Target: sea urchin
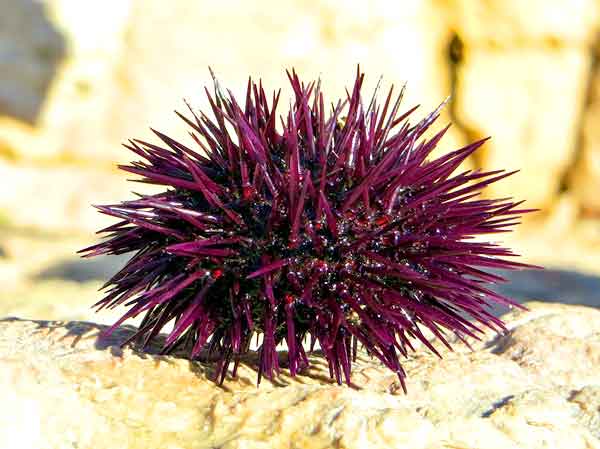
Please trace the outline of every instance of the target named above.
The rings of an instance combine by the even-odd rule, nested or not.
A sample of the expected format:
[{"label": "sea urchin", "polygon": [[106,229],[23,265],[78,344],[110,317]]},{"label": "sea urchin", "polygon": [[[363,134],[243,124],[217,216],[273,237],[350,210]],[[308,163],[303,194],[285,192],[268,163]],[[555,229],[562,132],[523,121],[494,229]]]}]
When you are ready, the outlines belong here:
[{"label": "sea urchin", "polygon": [[126,265],[106,283],[107,295],[95,305],[100,309],[124,304],[130,308],[108,331],[142,312],[146,314],[134,338],[148,343],[168,322],[175,321],[164,347],[165,354],[179,346],[188,349],[191,359],[204,353],[216,358],[215,380],[222,383],[232,361],[234,376],[241,356],[248,351],[253,334],[260,334],[258,380],[281,372],[276,345],[287,344],[289,373],[293,376],[310,364],[303,342],[310,335],[310,351],[317,341],[336,381],[349,383],[358,343],[396,374],[405,390],[405,374],[398,358],[413,349],[411,339],[418,339],[437,355],[437,351],[422,331],[426,328],[448,347],[448,331],[465,343],[465,336],[476,337],[483,325],[495,330],[504,329],[501,321],[490,313],[491,302],[519,305],[489,289],[487,285],[504,279],[481,268],[517,269],[528,266],[504,259],[515,254],[509,250],[473,237],[484,234],[508,231],[525,210],[509,199],[476,199],[484,187],[512,174],[502,170],[454,172],[485,140],[481,140],[433,160],[427,160],[448,127],[427,139],[423,135],[439,115],[439,108],[413,126],[406,119],[416,108],[400,113],[403,90],[394,100],[392,87],[381,107],[377,102],[377,88],[368,104],[360,97],[364,74],[358,72],[353,88],[346,98],[326,107],[320,82],[302,83],[295,72],[288,73],[294,99],[285,117],[276,114],[280,91],[269,102],[261,85],[249,81],[244,106],[237,102],[231,92],[224,93],[215,79],[214,95],[205,89],[214,117],[190,109],[190,117],[178,114],[190,128],[194,149],[155,130],[161,145],[132,139],[125,146],[144,160],[120,167],[143,178],[139,181],[168,187],[162,194],[144,195],[117,205],[99,206],[99,211],[122,220],[102,230],[108,239],[82,251],[87,256],[136,252]]}]

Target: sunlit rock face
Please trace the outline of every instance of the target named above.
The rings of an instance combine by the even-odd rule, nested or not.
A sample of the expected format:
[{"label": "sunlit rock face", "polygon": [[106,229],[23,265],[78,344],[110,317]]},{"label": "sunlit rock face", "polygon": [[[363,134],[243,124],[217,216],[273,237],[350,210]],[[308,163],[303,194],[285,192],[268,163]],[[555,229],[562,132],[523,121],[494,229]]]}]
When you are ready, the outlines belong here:
[{"label": "sunlit rock face", "polygon": [[600,43],[596,41],[593,53],[594,69],[590,71],[590,75],[587,96],[587,107],[581,125],[580,155],[574,169],[569,178],[570,188],[573,192],[579,206],[587,216],[596,216],[600,211],[600,199],[597,194],[600,184],[600,129],[598,125],[600,118],[600,72],[598,62],[600,55]]},{"label": "sunlit rock face", "polygon": [[[417,0],[401,6],[378,0],[366,8],[358,1],[341,8],[326,0],[259,7],[247,2],[230,2],[225,5],[202,2],[172,1],[167,9],[162,1],[116,0],[93,7],[66,0],[2,0],[0,55],[0,162],[17,161],[44,176],[49,160],[54,164],[87,165],[104,169],[129,157],[119,144],[131,136],[146,137],[148,125],[170,132],[181,129],[172,110],[183,106],[184,96],[196,106],[203,106],[200,91],[210,79],[207,66],[212,65],[224,83],[241,93],[248,73],[262,78],[266,85],[280,85],[286,79],[281,68],[294,66],[306,78],[323,77],[325,89],[339,97],[357,63],[375,75],[366,83],[373,87],[380,73],[386,83],[408,83],[407,104],[421,103],[424,112],[434,108],[440,99],[452,94],[452,100],[440,121],[454,121],[439,154],[479,137],[493,136],[493,140],[476,160],[467,161],[468,167],[505,167],[522,169],[521,173],[494,188],[493,195],[518,193],[550,214],[564,189],[575,194],[568,197],[576,209],[594,213],[600,209],[595,194],[597,140],[593,125],[597,107],[591,79],[597,79],[593,45],[600,22],[597,3],[593,0],[509,1]],[[47,202],[47,210],[69,208],[69,201]],[[11,209],[13,202],[0,198],[0,211]],[[98,202],[92,189],[84,193],[87,203]],[[27,214],[15,221],[24,224],[32,223]],[[69,183],[55,184],[57,189],[69,190]],[[76,226],[77,220],[68,219],[61,224]]]},{"label": "sunlit rock face", "polygon": [[494,135],[491,144],[481,156],[479,164],[486,168],[500,164],[523,169],[510,183],[490,189],[496,194],[504,195],[517,191],[521,192],[533,203],[540,207],[550,207],[555,200],[577,154],[582,114],[586,100],[588,79],[592,61],[590,48],[596,37],[597,19],[597,5],[594,1],[581,0],[569,4],[569,14],[564,14],[566,4],[561,1],[535,2],[503,1],[473,2],[466,0],[457,2],[455,13],[457,36],[462,44],[460,59],[457,66],[456,116],[466,131],[475,135]]},{"label": "sunlit rock face", "polygon": [[240,367],[237,378],[227,378],[221,389],[210,380],[211,366],[173,356],[158,356],[154,345],[147,354],[118,346],[134,329],[122,327],[109,340],[97,338],[102,326],[83,322],[57,322],[5,319],[0,322],[0,395],[5,403],[0,412],[0,444],[4,447],[53,447],[204,448],[329,447],[352,448],[436,448],[445,446],[467,448],[596,448],[600,443],[598,410],[600,406],[600,311],[584,307],[527,303],[531,311],[510,314],[507,318],[509,332],[502,336],[488,334],[470,350],[460,345],[454,353],[442,350],[442,361],[420,349],[405,364],[408,374],[408,394],[404,396],[395,375],[362,353],[356,366],[352,387],[338,386],[330,381],[326,365],[317,353],[309,370],[293,379],[285,374],[273,382],[265,381],[256,389],[256,358],[250,355]]},{"label": "sunlit rock face", "polygon": [[66,41],[56,26],[42,2],[27,0],[21,1],[1,0],[0,5],[2,12],[0,19],[0,116],[12,116],[21,121],[31,124],[35,123],[52,80],[65,53]]}]

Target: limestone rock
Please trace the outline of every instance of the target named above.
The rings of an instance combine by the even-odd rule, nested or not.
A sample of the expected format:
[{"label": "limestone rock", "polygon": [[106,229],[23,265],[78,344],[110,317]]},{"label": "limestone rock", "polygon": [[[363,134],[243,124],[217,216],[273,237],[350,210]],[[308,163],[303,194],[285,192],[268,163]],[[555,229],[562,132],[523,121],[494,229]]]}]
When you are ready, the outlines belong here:
[{"label": "limestone rock", "polygon": [[[366,86],[373,89],[380,74],[384,79],[384,89],[393,83],[397,89],[407,82],[404,109],[417,104],[422,105],[416,116],[423,116],[439,105],[451,92],[449,72],[443,68],[446,63],[445,51],[449,33],[446,11],[435,1],[419,0],[397,5],[375,0],[367,9],[361,1],[346,2],[343,7],[331,1],[273,3],[273,7],[256,8],[256,4],[240,1],[228,2],[227,6],[209,2],[172,1],[166,9],[160,0],[135,2],[131,15],[131,25],[120,70],[122,93],[114,107],[116,134],[126,136],[138,135],[146,131],[148,124],[181,134],[181,121],[172,113],[173,109],[184,109],[182,98],[188,98],[193,106],[206,107],[201,87],[212,83],[206,66],[212,66],[222,83],[238,95],[243,94],[248,76],[260,77],[269,92],[283,86],[281,106],[286,108],[290,94],[284,69],[294,67],[303,78],[310,79],[321,76],[327,102],[345,95],[344,90],[353,80],[357,62],[367,73]],[[460,139],[452,130],[442,146],[448,149],[456,146]],[[439,130],[450,120],[446,114],[440,121]],[[171,31],[157,34],[157,28]]]},{"label": "limestone rock", "polygon": [[[94,4],[69,0],[46,0],[42,2],[3,0],[0,5],[11,25],[0,36],[0,61],[2,65],[2,45],[22,48],[23,64],[8,59],[11,70],[0,70],[0,88],[19,83],[19,90],[9,89],[17,102],[32,97],[39,106],[34,123],[26,125],[14,109],[25,105],[11,106],[0,119],[0,158],[12,160],[12,165],[0,167],[3,181],[16,179],[16,185],[0,194],[0,210],[11,216],[17,224],[52,229],[77,228],[88,231],[96,213],[86,205],[111,195],[87,190],[75,166],[84,165],[94,187],[103,182],[109,191],[127,177],[122,173],[120,180],[91,173],[93,168],[104,168],[138,157],[120,146],[128,138],[152,139],[149,126],[165,131],[190,144],[187,129],[172,110],[185,110],[184,97],[195,107],[207,107],[202,88],[212,82],[207,68],[211,64],[222,82],[239,95],[244,91],[248,74],[261,78],[269,91],[284,86],[281,104],[285,108],[290,91],[284,69],[295,67],[304,78],[322,77],[328,101],[344,95],[344,89],[353,79],[357,62],[368,74],[366,96],[383,75],[382,96],[391,83],[398,90],[407,81],[404,110],[421,103],[415,121],[437,107],[451,92],[450,72],[445,69],[448,35],[447,12],[431,0],[414,1],[400,7],[379,0],[366,10],[359,1],[341,8],[326,0],[259,7],[252,3],[236,1],[224,5],[208,2],[171,1],[167,8],[161,0],[115,0]],[[44,30],[63,43],[64,51],[52,61],[33,61],[34,38],[54,46]],[[41,92],[25,77],[23,66],[38,66],[48,87]],[[439,154],[466,143],[454,126],[440,144]],[[38,189],[46,189],[41,213],[35,203],[26,208],[18,207],[25,201],[36,203]],[[37,23],[27,15],[29,2],[40,11]],[[446,110],[436,127],[436,132],[451,120]],[[110,200],[122,200],[125,196],[116,196]]]},{"label": "limestone rock", "polygon": [[[600,186],[600,129],[598,125],[600,118],[600,67],[596,64],[592,73],[589,88],[588,99],[582,125],[582,146],[580,156],[570,178],[570,186],[577,198],[579,206],[585,211],[597,217],[600,212],[600,199],[598,193]],[[596,58],[600,57],[600,40],[596,45]]]},{"label": "limestone rock", "polygon": [[[583,307],[573,307],[568,314],[546,312],[547,306],[539,306],[540,310],[536,310],[525,316],[526,321],[512,329],[510,333],[494,339],[492,352],[514,361],[529,372],[535,374],[538,378],[547,377],[553,384],[577,388],[600,383],[600,311]],[[560,311],[559,306],[552,306]],[[573,366],[578,367],[574,371]]]},{"label": "limestone rock", "polygon": [[46,0],[47,7],[51,10],[55,24],[62,32],[68,44],[68,50],[48,97],[40,125],[42,132],[40,146],[49,146],[58,154],[67,154],[80,159],[94,161],[101,160],[118,161],[124,152],[120,145],[122,140],[111,134],[112,107],[119,93],[116,87],[118,83],[118,68],[123,52],[132,0],[110,0],[100,3],[79,2],[75,0]]},{"label": "limestone rock", "polygon": [[98,170],[72,165],[39,167],[34,165],[17,165],[0,162],[0,178],[6,187],[0,190],[0,212],[5,223],[17,227],[44,229],[47,232],[67,232],[75,230],[93,232],[101,227],[114,223],[113,219],[99,213],[91,205],[114,203],[132,197],[131,190],[145,193],[158,191],[148,186],[127,182],[127,176],[112,170]]},{"label": "limestone rock", "polygon": [[[312,357],[313,367],[294,379],[285,374],[272,382],[266,380],[256,389],[256,356],[246,356],[235,379],[228,378],[222,388],[210,382],[211,366],[174,356],[156,356],[159,342],[143,354],[128,346],[121,350],[118,346],[133,330],[125,325],[109,338],[98,338],[103,326],[82,322],[27,321],[11,318],[0,320],[0,396],[4,401],[0,413],[0,446],[4,447],[157,448],[222,448],[231,449],[280,447],[311,448],[432,448],[451,447],[488,449],[497,448],[600,448],[600,376],[597,341],[600,311],[584,307],[528,303],[531,311],[508,314],[508,333],[502,337],[488,334],[470,351],[462,347],[453,353],[444,350],[442,361],[420,351],[404,363],[408,374],[408,396],[399,389],[396,378],[378,363],[361,353],[354,369],[352,387],[337,386],[329,380],[326,364],[317,354]],[[551,338],[560,339],[561,352],[554,343],[542,344]],[[575,363],[564,363],[567,353],[576,355]]]},{"label": "limestone rock", "polygon": [[124,44],[126,26],[129,17],[130,1],[115,0],[99,3],[80,2],[71,0],[1,0],[0,7],[2,14],[0,22],[0,114],[23,119],[35,125],[30,129],[4,119],[0,125],[0,144],[12,148],[18,158],[29,160],[56,158],[66,153],[81,159],[102,160],[113,160],[121,154],[120,141],[110,134],[110,109],[113,105],[118,78],[117,67]]},{"label": "limestone rock", "polygon": [[462,38],[471,45],[484,47],[491,51],[500,48],[514,48],[532,46],[549,48],[556,47],[586,45],[593,37],[593,32],[597,24],[599,9],[598,3],[593,0],[530,0],[526,2],[515,0],[489,0],[482,2],[467,0],[454,0],[454,10],[458,23],[458,30]]},{"label": "limestone rock", "polygon": [[490,188],[490,195],[511,196],[516,192],[537,207],[548,207],[559,192],[562,182],[573,159],[578,133],[578,124],[585,97],[586,79],[590,68],[591,56],[589,49],[596,28],[597,14],[596,3],[590,0],[580,0],[568,6],[562,1],[499,1],[474,2],[466,0],[457,2],[456,15],[456,31],[464,46],[463,57],[458,66],[456,113],[464,128],[472,135],[484,137],[489,135],[494,136],[478,156],[479,165],[486,169],[521,169],[522,172]]},{"label": "limestone rock", "polygon": [[13,116],[30,123],[35,122],[50,84],[66,49],[65,41],[61,33],[53,24],[43,3],[30,0],[0,0],[0,67],[0,116]]},{"label": "limestone rock", "polygon": [[[351,81],[358,62],[369,74],[368,85],[374,87],[379,75],[398,87],[408,81],[406,109],[418,103],[422,104],[421,116],[426,114],[450,94],[449,72],[443,69],[449,30],[445,13],[434,0],[414,1],[400,7],[379,0],[366,9],[358,0],[340,7],[331,1],[285,3],[269,2],[267,7],[237,0],[222,4],[174,0],[166,8],[160,0],[120,0],[91,4],[70,0],[45,0],[41,2],[13,0],[2,0],[0,6],[9,25],[1,36],[0,69],[0,85],[8,92],[0,91],[0,115],[5,95],[11,95],[5,113],[19,119],[36,105],[35,127],[28,128],[7,120],[0,123],[0,144],[20,158],[31,160],[59,158],[63,155],[89,161],[125,161],[131,156],[119,146],[126,138],[148,138],[148,126],[182,134],[183,126],[172,110],[185,108],[182,99],[187,97],[194,106],[208,106],[203,97],[203,86],[210,83],[209,64],[215,69],[223,83],[239,94],[244,90],[248,76],[261,77],[270,91],[287,83],[284,69],[294,67],[306,78],[322,75],[325,91],[338,98]],[[448,150],[460,143],[461,138],[453,129],[442,146]],[[288,90],[284,90],[281,105],[287,105]],[[9,53],[3,64],[2,53]],[[20,56],[15,63],[13,53]],[[446,114],[442,122],[450,121]]]},{"label": "limestone rock", "polygon": [[457,101],[459,113],[466,126],[475,134],[483,137],[491,134],[492,139],[483,146],[477,157],[482,167],[491,170],[499,168],[522,171],[495,185],[490,186],[488,192],[490,196],[512,196],[516,193],[535,207],[548,207],[558,194],[561,182],[574,154],[578,119],[582,105],[585,84],[584,75],[589,69],[589,60],[583,50],[569,49],[550,52],[533,48],[491,53],[475,50],[466,57],[459,70],[461,79]]}]

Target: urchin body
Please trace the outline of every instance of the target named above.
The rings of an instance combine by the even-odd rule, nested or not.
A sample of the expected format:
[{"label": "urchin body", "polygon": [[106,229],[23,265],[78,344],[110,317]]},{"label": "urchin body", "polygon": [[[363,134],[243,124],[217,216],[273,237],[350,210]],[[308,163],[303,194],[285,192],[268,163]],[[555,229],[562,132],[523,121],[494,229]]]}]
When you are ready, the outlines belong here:
[{"label": "urchin body", "polygon": [[429,157],[447,128],[427,140],[423,135],[439,115],[439,109],[412,126],[407,119],[414,109],[400,114],[401,94],[393,100],[391,88],[382,106],[377,104],[376,93],[367,105],[360,96],[364,75],[359,74],[348,97],[327,107],[318,82],[302,84],[295,73],[289,75],[295,99],[284,117],[277,112],[278,94],[268,101],[262,86],[249,82],[244,107],[215,83],[214,96],[207,92],[214,117],[191,111],[191,118],[181,116],[190,127],[195,149],[157,132],[161,145],[134,140],[125,145],[143,159],[121,168],[142,177],[141,181],[167,186],[166,192],[98,208],[122,221],[103,230],[108,239],[83,251],[88,255],[135,253],[129,262],[107,283],[108,293],[97,305],[101,308],[124,304],[130,308],[112,328],[137,314],[146,313],[136,337],[148,342],[168,323],[175,321],[163,351],[185,346],[193,359],[205,350],[217,357],[216,379],[222,383],[232,361],[234,374],[241,355],[248,352],[253,335],[262,334],[258,375],[271,377],[280,371],[276,345],[286,343],[291,376],[310,364],[303,343],[310,336],[312,349],[317,341],[337,382],[349,381],[358,343],[398,375],[404,388],[405,376],[398,358],[413,349],[410,340],[417,339],[436,352],[422,331],[426,327],[447,346],[448,331],[463,341],[466,336],[477,338],[481,324],[499,331],[503,323],[489,312],[491,303],[514,304],[511,300],[491,291],[486,285],[503,279],[484,270],[488,268],[516,269],[527,266],[505,259],[514,255],[510,250],[472,237],[509,230],[525,210],[509,199],[483,199],[478,196],[485,186],[512,174],[501,171],[457,171],[458,166],[485,141],[480,141],[430,161]]}]

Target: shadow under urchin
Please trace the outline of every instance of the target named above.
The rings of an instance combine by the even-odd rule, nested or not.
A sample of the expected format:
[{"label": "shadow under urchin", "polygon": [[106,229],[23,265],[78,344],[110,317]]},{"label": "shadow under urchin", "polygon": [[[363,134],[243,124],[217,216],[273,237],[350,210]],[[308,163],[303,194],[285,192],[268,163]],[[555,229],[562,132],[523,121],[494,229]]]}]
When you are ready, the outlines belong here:
[{"label": "shadow under urchin", "polygon": [[[213,94],[205,89],[213,117],[189,107],[189,116],[177,114],[187,123],[194,145],[190,147],[155,130],[159,143],[130,140],[125,146],[142,159],[119,168],[140,176],[142,182],[166,186],[163,194],[143,195],[116,205],[98,206],[99,211],[121,220],[102,230],[106,240],[81,251],[86,256],[135,253],[125,266],[105,284],[106,296],[96,304],[99,309],[124,305],[129,309],[107,332],[130,318],[145,313],[142,323],[132,338],[147,344],[172,320],[175,326],[166,339],[163,353],[184,347],[192,360],[204,352],[216,358],[215,381],[222,383],[232,363],[234,376],[242,355],[249,351],[252,336],[262,334],[259,351],[258,384],[263,375],[271,379],[281,371],[275,346],[284,342],[288,349],[289,372],[293,376],[310,364],[307,354],[318,342],[334,380],[349,383],[358,343],[397,375],[405,392],[405,376],[399,358],[415,350],[410,340],[419,340],[430,350],[439,355],[422,330],[427,329],[447,347],[450,333],[466,344],[465,336],[476,338],[484,325],[499,332],[504,329],[502,321],[490,313],[492,303],[523,307],[487,287],[504,279],[484,269],[517,269],[531,266],[506,259],[515,254],[497,244],[484,242],[476,236],[509,231],[528,210],[509,199],[481,199],[481,189],[512,174],[503,170],[458,172],[457,167],[484,143],[483,139],[433,160],[427,159],[449,127],[428,138],[423,135],[437,118],[441,107],[412,126],[408,119],[417,107],[401,112],[402,91],[395,97],[392,87],[381,105],[377,100],[377,87],[367,104],[361,96],[364,75],[358,70],[352,91],[335,103],[327,103],[318,80],[303,84],[294,71],[288,75],[294,98],[284,116],[277,112],[281,90],[268,99],[261,83],[249,81],[243,105],[215,82]],[[310,337],[310,348],[304,348],[305,337]]]}]

